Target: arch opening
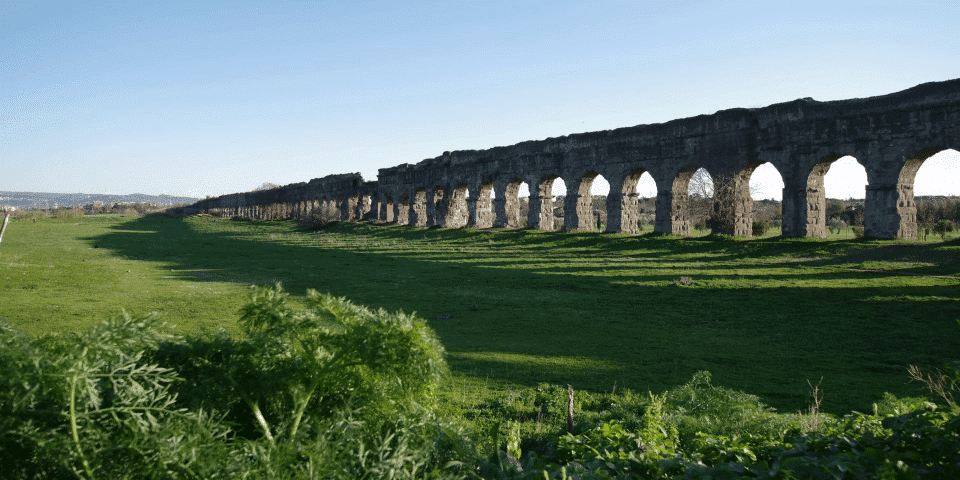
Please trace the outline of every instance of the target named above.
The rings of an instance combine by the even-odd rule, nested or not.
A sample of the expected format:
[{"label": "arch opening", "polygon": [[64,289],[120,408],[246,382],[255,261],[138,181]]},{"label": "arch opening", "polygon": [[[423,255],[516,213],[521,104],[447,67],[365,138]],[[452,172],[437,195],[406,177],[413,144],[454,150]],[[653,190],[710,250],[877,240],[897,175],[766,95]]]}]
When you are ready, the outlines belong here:
[{"label": "arch opening", "polygon": [[751,224],[747,225],[752,236],[757,237],[780,235],[782,226],[782,200],[784,184],[782,176],[775,166],[768,161],[744,172],[749,177],[748,186],[748,192],[750,204],[749,212],[751,219]]},{"label": "arch opening", "polygon": [[[636,185],[636,192],[638,196],[638,207],[639,211],[638,226],[639,233],[646,233],[648,227],[652,230],[656,223],[656,201],[658,193],[658,189],[655,181],[649,172],[644,171],[640,177]],[[639,228],[642,224],[643,228]]]},{"label": "arch opening", "polygon": [[443,186],[434,186],[430,191],[427,197],[428,202],[427,207],[427,227],[441,227],[446,226],[449,198],[446,198]]},{"label": "arch opening", "polygon": [[565,182],[561,177],[557,176],[550,181],[549,192],[553,199],[551,216],[553,227],[553,231],[560,231],[565,230],[565,205],[567,193],[567,188]]},{"label": "arch opening", "polygon": [[[715,216],[714,208],[715,188],[713,177],[706,168],[701,167],[695,170],[681,171],[674,181],[674,197],[679,189],[687,195],[684,209],[682,204],[677,206],[673,215],[676,221],[681,222],[681,227],[684,220],[687,222],[685,235],[689,235],[691,226],[697,233],[697,237],[709,234],[712,229],[712,221]],[[685,203],[675,198],[674,204]]]},{"label": "arch opening", "polygon": [[806,236],[816,238],[851,238],[863,234],[865,222],[865,204],[867,180],[866,169],[853,157],[848,155],[824,158],[815,165],[808,177],[806,193]]},{"label": "arch opening", "polygon": [[361,195],[358,202],[357,211],[357,216],[358,220],[362,220],[367,219],[372,211],[373,205],[373,199],[371,194],[367,193]]},{"label": "arch opening", "polygon": [[381,208],[382,212],[380,216],[381,221],[388,223],[394,223],[396,218],[395,214],[395,210],[396,206],[394,200],[392,196],[387,195]]},{"label": "arch opening", "polygon": [[608,230],[609,223],[608,218],[608,211],[607,201],[609,197],[610,187],[609,181],[601,174],[597,174],[592,180],[589,192],[591,200],[593,223],[596,230],[602,232]]}]

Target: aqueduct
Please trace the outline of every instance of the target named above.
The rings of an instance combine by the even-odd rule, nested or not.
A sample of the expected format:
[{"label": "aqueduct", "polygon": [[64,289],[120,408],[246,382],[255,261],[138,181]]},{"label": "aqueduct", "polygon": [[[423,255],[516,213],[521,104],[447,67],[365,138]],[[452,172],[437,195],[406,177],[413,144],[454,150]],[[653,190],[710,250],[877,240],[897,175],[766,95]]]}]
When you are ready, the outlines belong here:
[{"label": "aqueduct", "polygon": [[[960,149],[960,79],[924,84],[899,92],[871,98],[824,102],[802,99],[760,108],[723,110],[714,114],[605,131],[576,134],[484,150],[454,151],[417,163],[379,169],[378,181],[364,181],[359,174],[338,174],[264,191],[232,194],[201,200],[193,208],[220,215],[259,218],[297,218],[322,208],[344,221],[367,219],[421,227],[526,227],[553,231],[553,180],[560,177],[568,188],[564,201],[565,230],[593,229],[590,188],[594,178],[601,174],[611,185],[606,201],[608,232],[637,233],[637,180],[647,171],[657,184],[655,232],[688,235],[687,190],[692,173],[703,166],[713,175],[716,185],[713,232],[742,236],[751,236],[750,175],[757,166],[770,161],[784,179],[782,233],[788,237],[825,237],[825,196],[823,179],[832,162],[850,154],[866,169],[865,232],[869,237],[917,239],[917,230],[913,186],[915,176],[924,160],[945,149]],[[524,181],[530,189],[528,218],[521,219],[517,190]]]}]

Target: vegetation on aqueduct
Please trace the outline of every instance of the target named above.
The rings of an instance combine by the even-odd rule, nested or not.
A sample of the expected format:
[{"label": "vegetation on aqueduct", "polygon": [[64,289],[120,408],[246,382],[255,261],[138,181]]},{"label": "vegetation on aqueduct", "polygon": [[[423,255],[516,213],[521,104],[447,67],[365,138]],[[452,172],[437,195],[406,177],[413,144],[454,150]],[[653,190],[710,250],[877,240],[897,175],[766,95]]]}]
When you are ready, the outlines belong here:
[{"label": "vegetation on aqueduct", "polygon": [[732,478],[956,478],[960,432],[955,395],[958,376],[948,365],[960,356],[960,245],[956,241],[915,243],[870,241],[703,238],[404,228],[363,223],[332,225],[320,231],[304,230],[289,222],[259,222],[202,217],[66,216],[15,219],[0,246],[1,321],[0,458],[8,478],[78,478],[278,478],[465,478]]}]

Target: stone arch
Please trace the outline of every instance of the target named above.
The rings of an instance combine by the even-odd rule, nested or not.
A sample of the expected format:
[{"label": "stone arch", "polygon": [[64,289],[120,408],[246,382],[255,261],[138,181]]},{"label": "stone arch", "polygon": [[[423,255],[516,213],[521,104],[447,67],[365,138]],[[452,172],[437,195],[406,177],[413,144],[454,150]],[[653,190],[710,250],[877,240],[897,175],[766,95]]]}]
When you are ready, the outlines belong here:
[{"label": "stone arch", "polygon": [[499,208],[502,205],[502,215],[498,207],[497,217],[497,225],[509,228],[521,228],[524,226],[521,220],[520,190],[522,186],[526,185],[525,181],[519,177],[515,177],[505,183],[503,190],[504,195],[497,195],[496,203]]},{"label": "stone arch", "polygon": [[426,191],[427,204],[427,227],[437,227],[444,226],[447,208],[446,208],[448,199],[445,194],[445,190],[443,186],[437,185]]},{"label": "stone arch", "polygon": [[713,180],[713,210],[711,214],[711,231],[715,233],[746,237],[752,237],[752,226],[754,219],[754,203],[750,188],[750,181],[755,169],[769,162],[761,160],[755,160],[742,169],[732,172],[720,172]]},{"label": "stone arch", "polygon": [[426,189],[421,187],[416,189],[414,193],[412,203],[411,203],[409,224],[418,227],[424,227],[428,226],[427,207],[427,193]]},{"label": "stone arch", "polygon": [[466,226],[469,218],[467,204],[467,197],[469,189],[466,184],[460,183],[450,190],[449,195],[445,195],[444,202],[443,223],[440,225],[450,228],[462,228]]},{"label": "stone arch", "polygon": [[591,190],[594,180],[601,174],[593,169],[573,178],[570,182],[571,186],[567,190],[564,209],[565,216],[564,220],[566,231],[589,231],[596,230],[596,221],[594,214]]},{"label": "stone arch", "polygon": [[493,227],[495,219],[495,212],[493,203],[495,196],[494,182],[484,182],[469,191],[473,194],[468,196],[468,205],[470,217],[469,224],[479,228],[484,229]]},{"label": "stone arch", "polygon": [[814,238],[826,238],[827,234],[826,223],[827,198],[826,177],[831,167],[838,160],[849,158],[859,162],[855,157],[839,154],[834,154],[820,158],[806,176],[805,203],[803,211],[801,225],[805,232],[804,236]]},{"label": "stone arch", "polygon": [[689,192],[690,184],[695,172],[700,168],[698,164],[682,168],[668,180],[667,188],[658,187],[658,195],[656,207],[656,219],[655,232],[685,236],[690,236],[690,215]]},{"label": "stone arch", "polygon": [[325,196],[323,196],[320,201],[320,212],[326,219],[333,220],[333,209],[331,204],[332,200]]},{"label": "stone arch", "polygon": [[373,210],[373,203],[374,205],[373,196],[369,193],[362,193],[358,195],[358,200],[356,208],[356,218],[360,220],[366,219]]},{"label": "stone arch", "polygon": [[306,217],[307,207],[307,202],[304,200],[298,200],[295,204],[295,216],[298,220],[302,220]]},{"label": "stone arch", "polygon": [[[917,207],[914,194],[917,175],[925,162],[933,157],[949,152],[956,154],[958,150],[942,147],[934,147],[919,150],[908,158],[897,175],[897,198],[896,202],[897,226],[896,238],[915,240],[919,239],[919,231],[922,227],[919,223]],[[955,175],[948,178],[959,178]]]},{"label": "stone arch", "polygon": [[611,182],[609,192],[607,196],[607,226],[606,231],[611,232],[635,234],[641,233],[641,226],[637,188],[641,177],[645,174],[650,177],[649,173],[643,168],[635,168],[630,170],[618,181]]},{"label": "stone arch", "polygon": [[529,206],[527,221],[528,227],[544,231],[555,231],[556,227],[554,219],[554,202],[553,189],[555,181],[560,177],[556,175],[549,174],[542,177],[535,184],[534,188],[530,189]]},{"label": "stone arch", "polygon": [[343,197],[335,195],[331,195],[328,201],[328,210],[332,220],[339,221],[343,221],[347,219],[344,216],[341,208],[344,202]]},{"label": "stone arch", "polygon": [[341,195],[338,200],[338,205],[340,213],[340,221],[352,221],[356,219],[356,212],[358,201],[358,196],[349,194],[345,195]]},{"label": "stone arch", "polygon": [[397,196],[396,202],[394,205],[394,214],[395,222],[399,225],[410,225],[411,209],[410,193],[404,192]]}]

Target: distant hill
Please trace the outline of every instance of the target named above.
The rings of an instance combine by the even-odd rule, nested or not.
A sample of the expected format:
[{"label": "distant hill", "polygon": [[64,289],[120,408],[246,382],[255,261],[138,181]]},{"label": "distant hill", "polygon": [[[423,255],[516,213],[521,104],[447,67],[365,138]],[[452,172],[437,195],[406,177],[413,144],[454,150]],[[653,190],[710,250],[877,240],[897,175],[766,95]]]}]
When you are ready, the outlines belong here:
[{"label": "distant hill", "polygon": [[100,194],[66,193],[14,192],[0,191],[0,206],[13,207],[20,209],[35,208],[68,207],[90,204],[98,201],[106,204],[113,203],[155,203],[162,206],[178,204],[192,204],[198,201],[198,198],[161,195],[132,194],[124,195]]}]

